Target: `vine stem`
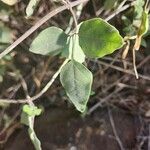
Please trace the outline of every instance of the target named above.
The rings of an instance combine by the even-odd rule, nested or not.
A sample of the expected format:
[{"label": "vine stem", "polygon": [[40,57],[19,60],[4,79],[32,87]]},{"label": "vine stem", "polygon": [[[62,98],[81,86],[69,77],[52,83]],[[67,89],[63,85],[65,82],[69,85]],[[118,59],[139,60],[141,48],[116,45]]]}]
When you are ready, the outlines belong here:
[{"label": "vine stem", "polygon": [[60,73],[62,68],[64,67],[62,66],[66,66],[64,65],[68,63],[67,62],[71,59],[66,59],[57,71],[52,77],[51,79],[41,91],[36,95],[32,97],[24,99],[20,99],[16,100],[17,99],[10,99],[12,100],[8,99],[0,99],[0,103],[12,103],[16,104],[23,103],[29,103],[30,100],[30,102],[35,100],[42,96],[50,87],[53,83]]},{"label": "vine stem", "polygon": [[110,125],[111,124],[114,135],[115,136],[117,141],[119,145],[121,150],[125,150],[125,149],[122,142],[121,141],[121,140],[118,134],[116,129],[115,124],[111,111],[109,107],[108,108],[108,113],[110,121]]},{"label": "vine stem", "polygon": [[78,24],[77,20],[76,15],[73,10],[71,6],[71,4],[69,0],[65,0],[66,2],[69,6],[70,11],[72,15],[75,25],[75,32],[77,32],[77,28]]},{"label": "vine stem", "polygon": [[70,2],[68,5],[68,3],[65,5],[61,6],[58,8],[52,11],[45,16],[41,19],[32,27],[27,31],[19,38],[12,44],[6,49],[1,53],[0,54],[0,59],[1,59],[10,52],[18,45],[28,37],[41,26],[51,18],[61,12],[71,7],[73,7],[85,2],[90,1],[88,0],[76,0],[78,1]]},{"label": "vine stem", "polygon": [[[79,19],[83,8],[83,3],[81,3],[81,4],[77,6],[76,10],[76,14],[75,14],[77,21]],[[66,34],[70,34],[68,33],[70,32],[74,21],[73,17],[71,17],[69,23],[69,24],[66,30],[65,31]]]},{"label": "vine stem", "polygon": [[129,7],[134,6],[134,2],[131,3],[123,6],[124,7],[118,7],[120,8],[115,11],[110,15],[106,18],[105,17],[105,21],[108,21],[115,17],[115,16],[129,8]]},{"label": "vine stem", "polygon": [[[0,54],[0,59],[2,58],[10,52],[18,45],[28,37],[41,26],[47,21],[54,16],[63,11],[67,9],[71,9],[70,10],[73,16],[73,20],[75,21],[75,26],[77,26],[77,21],[74,13],[72,9],[72,7],[76,6],[85,2],[87,2],[90,0],[77,0],[73,2],[68,2],[67,4],[60,7],[52,11],[45,16],[40,20],[32,27],[27,31],[11,45],[5,50],[1,53]],[[37,99],[43,95],[49,88],[53,83],[60,73],[62,68],[70,59],[66,59],[63,64],[62,64],[58,70],[53,76],[51,79],[46,85],[39,93],[32,97],[24,99],[17,99],[19,100],[14,99],[10,100],[11,99],[0,99],[0,102],[5,103],[12,103],[16,104],[23,103],[28,103]],[[112,18],[108,18],[106,19],[107,21],[114,17],[116,15],[114,15],[110,17]],[[124,9],[120,11],[117,14],[122,11],[124,10]],[[126,9],[129,7],[124,8]]]},{"label": "vine stem", "polygon": [[135,49],[133,47],[132,51],[133,57],[133,65],[136,78],[139,79],[139,76],[137,71],[136,62]]}]

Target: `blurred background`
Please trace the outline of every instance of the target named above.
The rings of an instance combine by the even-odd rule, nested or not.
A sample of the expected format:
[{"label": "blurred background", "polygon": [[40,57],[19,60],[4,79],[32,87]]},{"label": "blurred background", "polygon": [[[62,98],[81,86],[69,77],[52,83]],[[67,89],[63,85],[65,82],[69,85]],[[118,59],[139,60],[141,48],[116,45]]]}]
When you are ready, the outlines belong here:
[{"label": "blurred background", "polygon": [[[139,79],[136,79],[133,69],[133,62],[132,49],[135,41],[131,40],[128,54],[126,59],[122,60],[122,54],[126,47],[126,45],[112,54],[100,59],[86,59],[86,65],[92,72],[94,76],[94,80],[92,88],[92,93],[89,101],[87,110],[84,114],[80,114],[68,100],[67,96],[58,79],[53,84],[45,94],[34,103],[43,110],[42,115],[36,118],[35,125],[35,131],[42,144],[43,150],[150,150],[150,127],[149,123],[150,111],[150,35],[150,28],[142,39],[140,50],[136,52],[137,69],[139,74]],[[29,48],[32,41],[40,31],[50,26],[60,27],[64,30],[68,29],[69,23],[72,17],[69,10],[66,10],[53,17],[37,30],[10,53],[0,60],[0,98],[15,99],[26,98],[26,92],[23,85],[26,83],[29,95],[33,96],[43,88],[65,59],[60,56],[53,56],[55,57],[37,55],[29,52]],[[131,37],[137,34],[145,1],[143,0],[90,0],[73,8],[79,23],[90,18],[99,17],[104,19],[117,28],[123,37]],[[28,30],[39,20],[48,13],[64,4],[61,0],[40,0],[32,16],[28,18],[26,16],[26,8],[29,2],[28,0],[0,0],[0,52],[1,52]],[[22,105],[5,103],[0,103],[0,150],[35,150],[30,140],[27,132],[27,128],[20,123],[20,117]]]}]

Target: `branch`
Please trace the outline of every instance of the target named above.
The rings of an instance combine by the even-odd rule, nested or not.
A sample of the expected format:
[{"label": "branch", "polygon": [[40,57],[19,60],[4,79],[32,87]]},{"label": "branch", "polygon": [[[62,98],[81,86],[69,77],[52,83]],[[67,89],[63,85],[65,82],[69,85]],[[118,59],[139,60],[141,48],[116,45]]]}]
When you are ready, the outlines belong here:
[{"label": "branch", "polygon": [[51,79],[41,91],[36,95],[30,98],[21,99],[15,100],[17,99],[10,99],[12,100],[8,99],[0,99],[0,103],[11,103],[15,104],[24,103],[29,103],[30,100],[30,102],[35,100],[42,96],[49,88],[53,83],[58,76],[60,74],[61,70],[65,64],[68,64],[66,63],[70,60],[68,59],[66,59],[55,74],[53,76]]},{"label": "branch", "polygon": [[69,8],[69,7],[73,7],[85,2],[89,1],[87,0],[78,0],[74,2],[71,2],[68,4],[62,6],[52,11],[45,16],[41,19],[32,27],[27,31],[19,38],[12,44],[6,49],[1,53],[0,54],[0,59],[1,59],[10,52],[18,45],[28,37],[41,26],[51,18],[61,12]]},{"label": "branch", "polygon": [[110,108],[108,108],[108,113],[110,121],[110,123],[112,127],[112,129],[117,141],[121,150],[125,150],[125,149],[122,142],[121,141],[120,137],[119,136],[116,129],[114,120],[112,115],[111,112]]},{"label": "branch", "polygon": [[77,20],[76,15],[73,10],[72,8],[69,0],[65,0],[66,2],[69,6],[70,11],[72,15],[75,25],[75,33],[77,30],[78,23]]}]

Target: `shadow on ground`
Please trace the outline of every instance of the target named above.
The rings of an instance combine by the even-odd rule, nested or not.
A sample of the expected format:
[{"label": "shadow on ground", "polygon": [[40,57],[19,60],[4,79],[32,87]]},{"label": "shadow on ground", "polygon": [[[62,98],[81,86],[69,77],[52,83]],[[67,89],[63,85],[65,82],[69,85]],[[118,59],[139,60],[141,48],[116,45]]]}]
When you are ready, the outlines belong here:
[{"label": "shadow on ground", "polygon": [[[89,116],[84,118],[79,115],[76,111],[72,111],[65,108],[49,108],[49,110],[43,113],[43,115],[37,118],[36,121],[35,128],[38,136],[42,143],[43,150],[120,150],[120,147],[115,137],[112,129],[112,125],[110,122],[110,117],[107,109],[100,109],[95,112]],[[139,133],[140,128],[140,124],[137,116],[125,113],[124,111],[116,109],[111,110],[111,116],[114,121],[115,126],[118,136],[126,150],[136,150],[137,141],[137,137]],[[5,146],[5,150],[34,150],[34,149],[28,137],[27,133],[27,129],[23,128],[13,135],[12,135],[10,139]]]}]

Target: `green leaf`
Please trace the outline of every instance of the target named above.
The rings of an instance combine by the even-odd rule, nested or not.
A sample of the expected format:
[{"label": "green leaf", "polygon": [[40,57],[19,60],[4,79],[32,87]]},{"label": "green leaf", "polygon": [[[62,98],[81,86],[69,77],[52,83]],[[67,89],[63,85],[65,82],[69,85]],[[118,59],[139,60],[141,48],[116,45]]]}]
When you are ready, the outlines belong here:
[{"label": "green leaf", "polygon": [[76,33],[72,38],[72,47],[73,45],[72,50],[72,55],[73,59],[80,63],[83,63],[85,60],[85,54],[84,54],[82,49],[81,48],[79,44],[79,37]]},{"label": "green leaf", "polygon": [[134,36],[137,32],[135,27],[129,18],[124,15],[123,14],[121,18],[123,23],[123,24],[125,27],[124,26],[123,31],[124,35],[129,36]]},{"label": "green leaf", "polygon": [[134,9],[135,13],[135,18],[138,19],[142,16],[143,8],[145,1],[143,0],[135,0],[134,8],[135,10]]},{"label": "green leaf", "polygon": [[123,39],[120,35],[117,29],[105,21],[99,18],[94,18],[96,19],[91,19],[82,23],[79,30],[79,43],[86,56],[93,58],[100,58],[104,56],[112,53],[117,49],[121,48],[123,45]]},{"label": "green leaf", "polygon": [[92,96],[95,95],[95,91],[91,91],[90,95]]},{"label": "green leaf", "polygon": [[150,15],[148,15],[148,31],[142,36],[146,37],[150,35]]},{"label": "green leaf", "polygon": [[60,53],[61,50],[65,47],[67,40],[67,36],[63,31],[62,29],[55,27],[50,27],[46,29],[41,32],[34,40],[31,45],[29,50],[34,53],[44,55],[55,55],[59,53]]},{"label": "green leaf", "polygon": [[1,43],[7,44],[5,43],[11,43],[12,41],[12,36],[13,38],[11,30],[8,28],[2,23],[0,23],[0,46],[2,46]]},{"label": "green leaf", "polygon": [[39,116],[41,113],[43,111],[35,106],[25,105],[23,107],[23,111],[29,115],[30,116]]},{"label": "green leaf", "polygon": [[70,35],[67,39],[66,45],[64,47],[61,52],[61,56],[67,58],[71,57],[69,55],[69,54],[72,47],[72,42],[71,37]]},{"label": "green leaf", "polygon": [[142,38],[142,36],[146,34],[148,31],[149,26],[149,22],[148,11],[146,10],[144,10],[142,14],[140,27],[139,28],[136,39],[134,46],[135,51],[136,50],[139,50],[141,44]]},{"label": "green leaf", "polygon": [[73,59],[80,63],[83,63],[85,60],[85,54],[84,54],[82,49],[81,48],[79,44],[79,39],[78,35],[75,34],[75,35],[68,37],[67,45],[65,47],[62,52],[62,56],[68,58],[72,59],[70,58],[73,57]]},{"label": "green leaf", "polygon": [[28,119],[29,115],[23,111],[21,114],[21,123],[27,126],[29,126],[29,120]]},{"label": "green leaf", "polygon": [[25,105],[25,107],[23,107],[23,111],[21,115],[21,123],[22,123],[28,126],[29,127],[28,130],[29,135],[32,142],[36,150],[42,150],[41,145],[41,143],[39,139],[38,139],[34,130],[34,123],[35,115],[32,115],[32,116],[25,112],[28,111],[29,111],[28,105]]},{"label": "green leaf", "polygon": [[141,23],[138,34],[140,36],[142,36],[147,33],[149,26],[149,22],[148,11],[145,10],[144,12],[143,10]]},{"label": "green leaf", "polygon": [[28,17],[30,17],[34,12],[34,11],[40,0],[30,0],[30,1],[26,9],[27,18]]},{"label": "green leaf", "polygon": [[67,94],[67,95],[71,101],[75,106],[78,111],[83,112],[85,111],[86,107],[91,91],[92,80],[93,80],[92,74],[85,66],[74,60],[72,60],[64,66],[61,71],[60,76],[60,80],[63,86],[64,87]]},{"label": "green leaf", "polygon": [[104,4],[104,8],[107,10],[109,10],[113,8],[118,2],[118,0],[105,0]]}]

